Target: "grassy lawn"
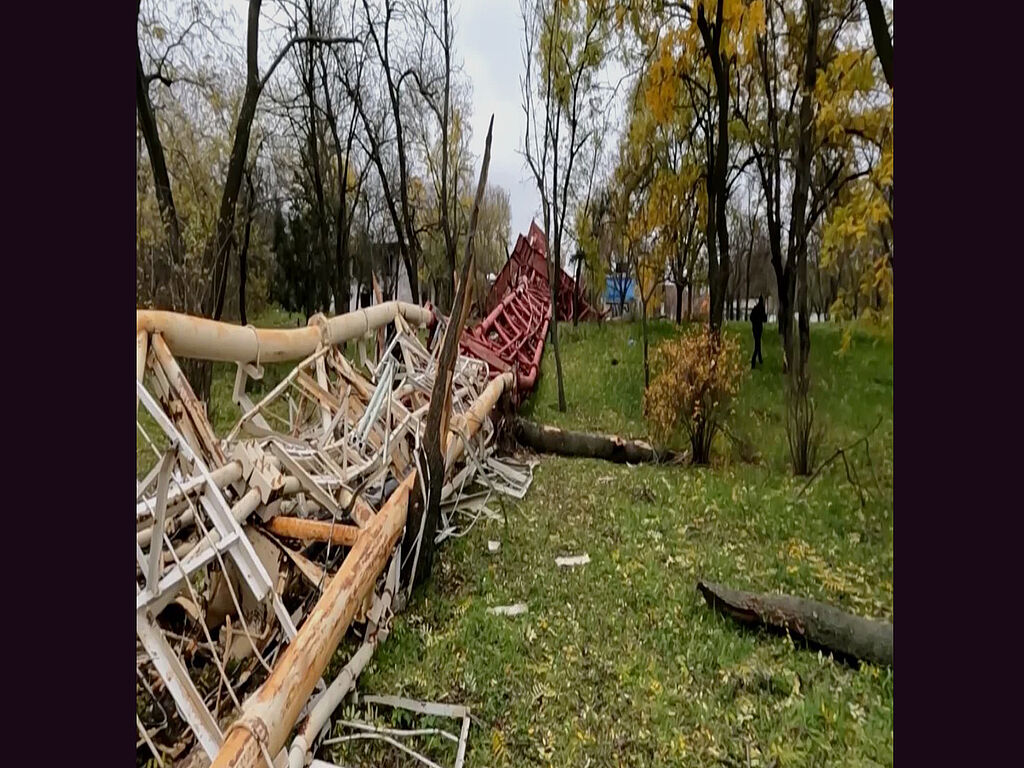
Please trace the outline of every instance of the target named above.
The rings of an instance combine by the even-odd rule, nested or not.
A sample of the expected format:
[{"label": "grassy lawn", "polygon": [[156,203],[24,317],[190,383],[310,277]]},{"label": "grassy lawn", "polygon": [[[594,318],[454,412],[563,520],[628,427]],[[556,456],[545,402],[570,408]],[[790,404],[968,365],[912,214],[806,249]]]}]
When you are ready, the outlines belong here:
[{"label": "grassy lawn", "polygon": [[[526,500],[502,503],[508,524],[480,521],[466,537],[445,542],[433,578],[401,617],[358,685],[363,692],[467,703],[478,720],[470,731],[467,766],[572,765],[891,765],[893,761],[893,675],[868,665],[855,670],[780,637],[744,629],[708,609],[694,587],[699,577],[743,589],[784,592],[824,600],[857,614],[893,619],[893,345],[857,335],[848,354],[839,357],[840,330],[816,325],[812,330],[812,372],[819,417],[827,430],[819,461],[880,423],[870,439],[870,465],[862,445],[849,457],[868,493],[864,505],[837,461],[799,498],[804,481],[790,475],[782,411],[779,341],[773,329],[765,331],[765,366],[747,375],[731,426],[733,433],[758,445],[757,463],[743,462],[728,440],[720,438],[712,468],[619,466],[594,460],[543,457]],[[538,390],[522,410],[542,422],[637,436],[647,435],[642,416],[642,349],[639,325],[561,326],[569,412],[558,414],[553,360],[548,347]],[[335,747],[339,764],[414,765],[396,750],[357,742]],[[432,759],[451,765],[455,747],[439,740],[419,744]],[[526,602],[530,612],[513,618],[487,614],[487,606]],[[578,569],[558,569],[554,557],[587,552],[592,562]],[[679,332],[671,323],[655,323],[650,334],[659,341]],[[736,324],[727,330],[740,335],[748,357],[752,348],[748,325]],[[383,709],[380,718],[407,726],[413,721]],[[502,541],[500,553],[488,555],[487,539]]]},{"label": "grassy lawn", "polygon": [[[469,704],[476,719],[468,739],[467,766],[834,765],[893,764],[893,673],[868,666],[852,669],[781,637],[745,629],[709,610],[694,588],[699,577],[742,589],[785,592],[826,601],[857,614],[893,620],[893,344],[856,334],[851,351],[839,357],[840,329],[812,325],[812,387],[826,438],[818,461],[877,426],[869,441],[871,460],[860,445],[849,459],[867,493],[863,506],[840,461],[832,464],[801,497],[803,482],[790,474],[783,416],[779,339],[770,325],[764,337],[765,366],[747,374],[729,428],[734,435],[755,445],[760,456],[750,463],[724,436],[718,439],[713,467],[626,467],[593,460],[542,457],[530,492],[522,502],[501,501],[508,525],[483,519],[465,536],[443,544],[432,580],[419,591],[358,683],[360,691]],[[642,411],[642,343],[639,324],[560,326],[568,412],[558,413],[553,355],[548,344],[537,391],[521,409],[528,418],[565,427],[647,437]],[[362,741],[335,746],[333,757],[340,765],[419,765],[387,745]],[[234,366],[216,365],[210,418],[223,436],[239,417],[231,398]],[[380,709],[379,721],[407,727],[431,724],[457,731],[457,724]],[[454,762],[454,745],[436,738],[409,742],[444,766]],[[267,367],[265,378],[248,386],[255,402],[290,370],[291,363]],[[488,606],[525,602],[529,613],[512,618],[487,614]],[[592,562],[575,569],[556,568],[554,557],[587,552]],[[259,326],[295,326],[295,316],[272,311],[254,321]],[[652,346],[680,332],[671,322],[651,326]],[[753,347],[748,325],[737,323],[726,330],[739,335],[747,360]],[[335,656],[328,677],[347,661],[355,647],[351,637]],[[487,554],[488,538],[502,541],[498,554]],[[139,441],[139,465],[151,462]]]}]

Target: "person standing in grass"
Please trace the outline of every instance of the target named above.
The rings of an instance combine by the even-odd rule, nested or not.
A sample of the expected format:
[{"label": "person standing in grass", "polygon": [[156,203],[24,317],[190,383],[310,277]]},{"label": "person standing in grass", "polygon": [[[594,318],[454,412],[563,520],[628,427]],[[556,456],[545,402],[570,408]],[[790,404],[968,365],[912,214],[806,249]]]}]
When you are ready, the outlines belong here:
[{"label": "person standing in grass", "polygon": [[759,362],[763,365],[763,359],[761,349],[761,341],[764,324],[767,320],[763,295],[759,297],[758,301],[750,316],[751,320],[754,339],[754,349],[751,361],[752,369],[756,368],[756,363]]}]

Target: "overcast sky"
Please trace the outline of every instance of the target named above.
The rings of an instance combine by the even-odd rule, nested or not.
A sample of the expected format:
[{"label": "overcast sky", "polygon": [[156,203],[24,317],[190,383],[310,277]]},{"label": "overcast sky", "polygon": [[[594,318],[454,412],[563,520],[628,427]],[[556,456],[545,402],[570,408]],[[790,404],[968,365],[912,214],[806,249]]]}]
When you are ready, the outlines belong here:
[{"label": "overcast sky", "polygon": [[489,181],[504,188],[510,193],[512,246],[518,233],[526,233],[532,217],[540,218],[540,200],[535,184],[520,152],[526,119],[522,110],[520,78],[524,69],[522,59],[522,23],[518,0],[469,0],[460,4],[456,13],[456,42],[464,71],[472,87],[473,119],[472,149],[475,156],[481,158],[490,114],[494,113],[494,130]]}]

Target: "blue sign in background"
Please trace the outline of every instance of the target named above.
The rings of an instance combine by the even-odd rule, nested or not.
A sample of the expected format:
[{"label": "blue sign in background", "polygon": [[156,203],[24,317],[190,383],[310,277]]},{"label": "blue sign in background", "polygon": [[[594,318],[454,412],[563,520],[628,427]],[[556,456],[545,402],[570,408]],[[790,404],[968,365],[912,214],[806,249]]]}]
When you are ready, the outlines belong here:
[{"label": "blue sign in background", "polygon": [[608,275],[606,278],[606,288],[605,301],[610,304],[618,304],[622,299],[620,293],[625,287],[624,297],[624,301],[628,302],[634,300],[634,283],[631,277],[620,275]]}]

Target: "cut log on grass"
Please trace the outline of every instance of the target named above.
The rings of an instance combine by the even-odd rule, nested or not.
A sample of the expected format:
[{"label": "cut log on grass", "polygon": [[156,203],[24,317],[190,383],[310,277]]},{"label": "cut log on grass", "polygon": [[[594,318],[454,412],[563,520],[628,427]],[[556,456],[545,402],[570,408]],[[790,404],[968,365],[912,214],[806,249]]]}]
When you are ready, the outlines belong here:
[{"label": "cut log on grass", "polygon": [[767,595],[735,590],[700,580],[697,586],[709,606],[742,623],[750,625],[763,625],[777,631],[786,631],[814,646],[831,651],[838,656],[864,661],[881,666],[893,666],[893,627],[891,623],[871,620],[846,613],[824,603],[785,595]]},{"label": "cut log on grass", "polygon": [[604,435],[571,431],[545,425],[540,425],[517,417],[513,422],[515,435],[520,443],[541,452],[565,456],[599,458],[618,463],[666,463],[682,461],[683,454],[670,451],[658,451],[648,443],[638,440],[627,440],[615,435]]}]

